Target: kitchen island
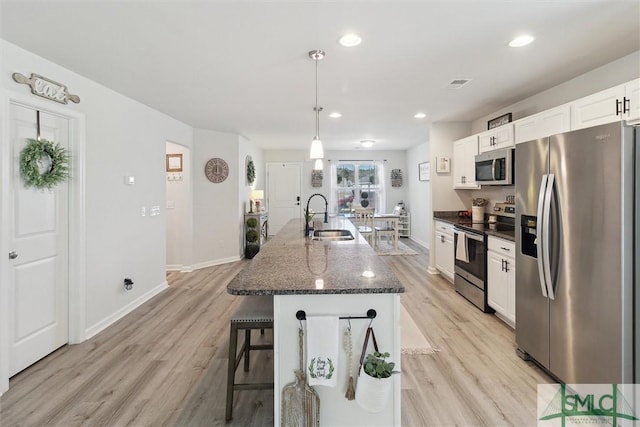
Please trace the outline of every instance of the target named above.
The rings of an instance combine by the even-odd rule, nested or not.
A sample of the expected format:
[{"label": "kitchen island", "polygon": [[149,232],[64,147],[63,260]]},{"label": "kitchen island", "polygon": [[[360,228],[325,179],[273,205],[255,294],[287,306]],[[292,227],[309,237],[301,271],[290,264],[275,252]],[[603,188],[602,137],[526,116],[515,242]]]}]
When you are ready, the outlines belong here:
[{"label": "kitchen island", "polygon": [[[228,285],[228,293],[236,295],[274,295],[274,425],[280,425],[281,392],[284,386],[295,381],[294,371],[299,368],[298,349],[298,330],[301,323],[296,317],[298,310],[304,310],[306,315],[365,316],[368,310],[374,309],[377,315],[372,323],[380,350],[391,354],[390,360],[400,369],[400,295],[405,289],[391,270],[347,219],[336,217],[321,225],[326,229],[347,229],[353,234],[354,240],[312,240],[304,235],[304,221],[291,220]],[[394,375],[392,396],[386,407],[379,413],[369,413],[344,397],[348,382],[348,359],[342,347],[342,333],[349,325],[348,320],[340,320],[340,352],[337,371],[338,385],[333,388],[318,386],[314,387],[320,398],[320,420],[322,426],[381,426],[400,425],[400,375]],[[350,320],[353,338],[353,368],[351,373],[356,379],[360,354],[369,320]]]}]

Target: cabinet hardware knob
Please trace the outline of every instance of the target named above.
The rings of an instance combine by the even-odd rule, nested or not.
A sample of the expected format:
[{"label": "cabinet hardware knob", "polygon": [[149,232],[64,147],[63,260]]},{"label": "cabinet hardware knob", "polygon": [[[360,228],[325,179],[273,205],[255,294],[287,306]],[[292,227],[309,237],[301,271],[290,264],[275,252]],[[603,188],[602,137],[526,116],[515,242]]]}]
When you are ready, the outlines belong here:
[{"label": "cabinet hardware knob", "polygon": [[501,249],[508,252],[510,251],[510,249],[505,247],[500,247],[500,249]]},{"label": "cabinet hardware knob", "polygon": [[9,259],[11,259],[12,260],[17,258],[18,256],[18,254],[14,251],[10,251],[9,254]]}]

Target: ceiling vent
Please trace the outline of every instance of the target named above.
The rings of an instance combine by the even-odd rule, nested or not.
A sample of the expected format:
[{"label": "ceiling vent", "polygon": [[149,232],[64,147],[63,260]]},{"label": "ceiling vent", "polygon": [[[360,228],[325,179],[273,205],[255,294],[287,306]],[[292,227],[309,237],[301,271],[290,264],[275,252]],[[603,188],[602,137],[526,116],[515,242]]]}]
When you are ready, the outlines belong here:
[{"label": "ceiling vent", "polygon": [[447,87],[456,89],[460,88],[465,85],[471,81],[471,79],[453,79],[447,86]]}]

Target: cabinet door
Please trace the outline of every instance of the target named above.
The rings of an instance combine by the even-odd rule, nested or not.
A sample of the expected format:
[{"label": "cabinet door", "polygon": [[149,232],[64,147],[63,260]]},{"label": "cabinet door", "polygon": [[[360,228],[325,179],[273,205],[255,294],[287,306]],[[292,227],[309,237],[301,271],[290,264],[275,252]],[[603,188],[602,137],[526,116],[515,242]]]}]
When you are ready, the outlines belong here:
[{"label": "cabinet door", "polygon": [[497,149],[513,147],[514,145],[514,124],[506,124],[479,134],[479,152],[481,153]]},{"label": "cabinet door", "polygon": [[537,114],[517,121],[514,124],[515,143],[517,144],[537,139],[540,137],[539,122],[539,118]]},{"label": "cabinet door", "polygon": [[494,149],[493,143],[494,133],[493,131],[487,131],[478,135],[478,139],[479,153],[490,151]]},{"label": "cabinet door", "polygon": [[507,284],[507,290],[508,294],[507,297],[506,318],[511,321],[515,326],[516,316],[516,294],[515,271],[515,258],[504,258],[505,266],[506,270]]},{"label": "cabinet door", "polygon": [[494,142],[493,149],[499,149],[513,147],[514,145],[514,129],[513,124],[507,124],[494,129]]},{"label": "cabinet door", "polygon": [[506,317],[509,300],[508,291],[508,279],[504,269],[504,258],[499,254],[492,251],[487,251],[487,294],[489,306],[496,310],[496,312]]},{"label": "cabinet door", "polygon": [[628,121],[635,120],[640,120],[640,79],[625,84],[625,95],[628,102],[628,111],[626,117]]},{"label": "cabinet door", "polygon": [[[571,103],[571,129],[574,130],[617,121],[621,119],[621,108],[620,104],[625,96],[625,90],[624,85],[620,85],[577,100]],[[619,110],[617,115],[616,109]]]},{"label": "cabinet door", "polygon": [[515,142],[516,144],[533,140],[565,132],[571,130],[570,113],[570,105],[567,104],[562,106],[550,109],[518,121],[514,124]]},{"label": "cabinet door", "polygon": [[479,188],[475,181],[475,157],[478,153],[478,137],[474,135],[454,142],[453,159],[454,189],[475,189]]}]

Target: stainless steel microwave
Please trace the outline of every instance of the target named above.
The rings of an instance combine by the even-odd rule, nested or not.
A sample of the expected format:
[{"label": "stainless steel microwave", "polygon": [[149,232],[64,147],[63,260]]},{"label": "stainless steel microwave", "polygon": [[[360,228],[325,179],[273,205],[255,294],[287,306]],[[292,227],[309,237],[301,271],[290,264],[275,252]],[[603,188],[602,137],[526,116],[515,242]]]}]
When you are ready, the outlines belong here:
[{"label": "stainless steel microwave", "polygon": [[514,148],[502,149],[483,153],[475,156],[475,179],[477,184],[484,185],[512,185],[514,173],[513,169],[514,157]]}]

